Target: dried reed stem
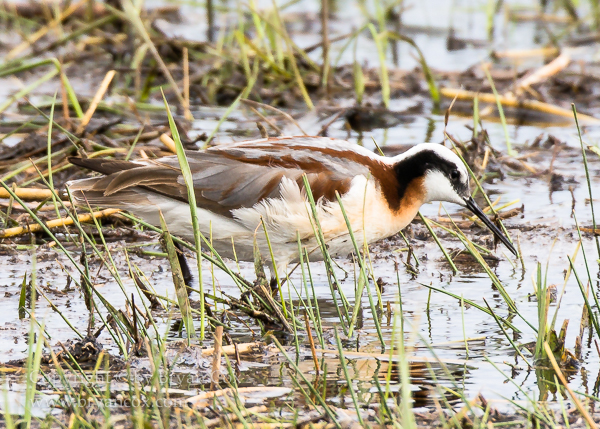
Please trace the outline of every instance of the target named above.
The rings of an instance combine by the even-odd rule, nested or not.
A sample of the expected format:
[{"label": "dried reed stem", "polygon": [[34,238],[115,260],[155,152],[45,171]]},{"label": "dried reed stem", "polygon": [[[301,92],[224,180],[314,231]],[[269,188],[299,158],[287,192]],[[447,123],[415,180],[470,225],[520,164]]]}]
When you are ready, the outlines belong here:
[{"label": "dried reed stem", "polygon": [[215,329],[214,339],[215,337],[214,345],[214,349],[212,365],[211,380],[211,390],[214,390],[219,387],[220,371],[221,363],[222,347],[222,343],[223,327],[218,325]]},{"label": "dried reed stem", "polygon": [[[14,189],[14,191],[17,196],[24,201],[43,201],[47,199],[52,198],[53,194],[50,189],[19,188]],[[0,188],[0,198],[10,198],[11,195],[4,188]]]},{"label": "dried reed stem", "polygon": [[[17,227],[0,230],[0,238],[5,238],[18,236],[30,232],[37,232],[43,229],[40,224],[29,224],[23,227]],[[122,210],[116,209],[106,209],[90,214],[83,214],[78,216],[78,222],[88,222],[95,218],[100,218],[109,216],[120,212]],[[74,223],[73,219],[69,217],[56,219],[46,222],[45,225],[49,228],[53,228],[71,225]]]},{"label": "dried reed stem", "polygon": [[320,367],[318,359],[312,334],[309,320],[305,311],[305,318],[306,330],[308,337],[311,350],[315,366],[316,373],[318,374],[320,371]]},{"label": "dried reed stem", "polygon": [[105,76],[101,84],[93,98],[91,103],[88,109],[85,113],[77,130],[77,133],[81,133],[89,123],[97,107],[107,91],[110,84],[116,73],[116,70],[110,70]]},{"label": "dried reed stem", "polygon": [[[511,98],[503,96],[499,96],[499,101],[503,106],[526,109],[555,115],[571,119],[573,115],[571,110],[566,109],[546,103],[533,100],[520,100],[515,98]],[[439,91],[444,97],[451,98],[455,97],[459,100],[473,100],[476,96],[480,102],[489,103],[496,103],[496,98],[493,94],[450,88],[443,88]],[[592,123],[600,123],[600,120],[591,116],[577,113],[580,120]]]},{"label": "dried reed stem", "polygon": [[560,368],[557,363],[552,351],[547,342],[545,342],[544,347],[554,370],[557,376],[571,397],[576,407],[589,425],[589,427],[593,429],[597,429],[598,426],[590,415],[587,409],[586,409],[570,387]]},{"label": "dried reed stem", "polygon": [[173,153],[176,153],[176,148],[174,140],[168,135],[164,133],[160,135],[159,139],[167,148],[167,149]]}]

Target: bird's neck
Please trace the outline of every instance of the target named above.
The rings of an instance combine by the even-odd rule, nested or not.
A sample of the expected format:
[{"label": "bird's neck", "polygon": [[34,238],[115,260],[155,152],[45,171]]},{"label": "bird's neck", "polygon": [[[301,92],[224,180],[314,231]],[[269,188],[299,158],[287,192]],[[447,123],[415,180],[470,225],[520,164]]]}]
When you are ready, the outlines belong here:
[{"label": "bird's neck", "polygon": [[424,177],[420,177],[412,180],[408,183],[400,200],[398,213],[399,211],[403,217],[411,217],[407,224],[414,218],[423,204],[427,202],[424,184]]}]

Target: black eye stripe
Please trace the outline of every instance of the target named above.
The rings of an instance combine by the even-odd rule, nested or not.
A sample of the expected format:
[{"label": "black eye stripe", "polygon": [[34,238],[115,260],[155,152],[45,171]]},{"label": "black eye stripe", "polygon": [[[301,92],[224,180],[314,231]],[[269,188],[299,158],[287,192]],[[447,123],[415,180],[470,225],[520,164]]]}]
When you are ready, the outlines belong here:
[{"label": "black eye stripe", "polygon": [[461,181],[462,175],[460,171],[460,166],[444,157],[432,150],[424,150],[398,162],[394,167],[399,184],[398,191],[399,198],[403,197],[407,185],[414,179],[423,176],[429,171],[438,171],[444,175],[450,182],[460,196],[469,190],[467,185]]}]

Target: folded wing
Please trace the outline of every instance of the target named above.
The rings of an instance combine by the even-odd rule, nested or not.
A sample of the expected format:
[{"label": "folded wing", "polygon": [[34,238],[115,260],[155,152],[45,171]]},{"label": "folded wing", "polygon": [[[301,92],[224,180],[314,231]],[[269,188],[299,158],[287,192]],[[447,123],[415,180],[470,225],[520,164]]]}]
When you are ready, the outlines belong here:
[{"label": "folded wing", "polygon": [[[376,163],[381,169],[382,163],[368,151],[343,141],[320,138],[279,138],[211,148],[205,151],[186,152],[193,178],[195,197],[198,206],[230,218],[232,210],[251,207],[265,198],[280,198],[280,184],[284,177],[297,182],[300,188],[304,188],[302,176],[306,174],[314,196],[318,199],[334,200],[336,191],[342,196],[349,188],[352,180],[357,175],[368,176]],[[155,160],[131,162],[113,160],[69,158],[73,164],[104,174],[104,177],[95,178],[72,182],[69,186],[78,200],[85,200],[96,206],[118,206],[130,199],[139,199],[141,190],[158,194],[187,203],[189,197],[176,155]]]}]

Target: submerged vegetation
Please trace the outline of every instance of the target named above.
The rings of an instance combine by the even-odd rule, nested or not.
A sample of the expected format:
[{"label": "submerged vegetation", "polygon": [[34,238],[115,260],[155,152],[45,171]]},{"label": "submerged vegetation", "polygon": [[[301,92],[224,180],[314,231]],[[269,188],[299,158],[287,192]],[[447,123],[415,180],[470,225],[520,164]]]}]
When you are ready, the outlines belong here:
[{"label": "submerged vegetation", "polygon": [[[458,2],[440,26],[414,26],[406,16],[428,6],[406,1],[311,1],[171,3],[153,8],[135,1],[82,2],[3,3],[0,9],[0,224],[3,298],[0,408],[4,427],[320,427],[597,427],[600,418],[595,404],[600,396],[599,233],[595,218],[600,148],[600,83],[597,61],[600,11],[597,1],[539,1],[521,9],[509,1]],[[195,223],[193,244],[170,234],[166,222],[158,228],[120,210],[75,207],[64,183],[87,175],[67,161],[70,155],[131,160],[176,154],[188,187],[192,179],[184,152],[242,139],[301,134],[343,137],[390,156],[426,139],[451,146],[469,167],[474,197],[518,247],[519,259],[498,248],[475,218],[461,212],[449,214],[444,206],[426,208],[408,228],[389,240],[362,249],[349,231],[356,251],[347,259],[332,259],[324,241],[311,188],[305,182],[323,262],[313,262],[298,240],[299,262],[292,273],[268,272],[257,249],[254,264],[222,259]],[[479,59],[445,69],[422,44],[445,44],[445,53],[466,52]],[[535,49],[502,49],[499,33],[533,34]],[[483,33],[457,25],[473,15]],[[443,10],[447,2],[429,2]]]}]

